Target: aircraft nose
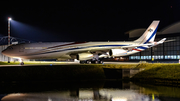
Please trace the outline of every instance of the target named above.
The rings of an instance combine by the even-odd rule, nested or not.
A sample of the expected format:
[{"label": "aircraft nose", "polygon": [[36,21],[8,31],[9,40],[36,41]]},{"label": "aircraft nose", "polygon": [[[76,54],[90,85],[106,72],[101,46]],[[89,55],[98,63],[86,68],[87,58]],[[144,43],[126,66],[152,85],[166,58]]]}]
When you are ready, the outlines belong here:
[{"label": "aircraft nose", "polygon": [[13,48],[12,46],[8,46],[6,49],[1,52],[3,55],[9,56],[14,53],[13,52],[13,50],[12,52]]},{"label": "aircraft nose", "polygon": [[7,53],[6,49],[1,52],[4,56],[5,55],[7,54]]}]

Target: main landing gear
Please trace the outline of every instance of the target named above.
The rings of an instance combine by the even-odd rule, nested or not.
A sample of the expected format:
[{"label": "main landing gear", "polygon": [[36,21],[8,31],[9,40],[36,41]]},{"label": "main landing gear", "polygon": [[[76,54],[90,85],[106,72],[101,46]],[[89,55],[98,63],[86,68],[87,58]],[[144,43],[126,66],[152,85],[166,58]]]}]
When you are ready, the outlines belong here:
[{"label": "main landing gear", "polygon": [[21,62],[20,65],[24,65],[24,62]]},{"label": "main landing gear", "polygon": [[80,64],[103,64],[103,61],[101,60],[82,60],[81,59]]}]

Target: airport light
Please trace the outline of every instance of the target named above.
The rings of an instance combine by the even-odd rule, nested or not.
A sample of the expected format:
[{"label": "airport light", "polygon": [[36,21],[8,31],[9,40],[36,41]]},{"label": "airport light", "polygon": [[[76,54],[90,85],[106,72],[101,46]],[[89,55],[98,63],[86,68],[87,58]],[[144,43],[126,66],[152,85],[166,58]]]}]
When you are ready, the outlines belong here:
[{"label": "airport light", "polygon": [[8,18],[9,21],[13,19],[9,17]]},{"label": "airport light", "polygon": [[8,17],[8,46],[10,46],[10,21],[13,19],[10,17]]},{"label": "airport light", "polygon": [[[10,46],[10,21],[13,19],[10,17],[8,17],[8,46]],[[10,57],[8,57],[8,63],[10,63]]]}]

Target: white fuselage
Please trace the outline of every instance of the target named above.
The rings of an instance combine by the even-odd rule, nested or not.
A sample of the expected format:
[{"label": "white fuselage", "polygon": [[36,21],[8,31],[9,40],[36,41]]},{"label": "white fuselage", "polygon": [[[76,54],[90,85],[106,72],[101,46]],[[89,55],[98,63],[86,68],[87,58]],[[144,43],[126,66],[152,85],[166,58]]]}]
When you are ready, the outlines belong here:
[{"label": "white fuselage", "polygon": [[[85,52],[91,52],[100,51],[107,52],[111,49],[121,49],[122,46],[134,45],[137,43],[133,43],[132,41],[130,42],[84,42],[80,43],[76,42],[58,42],[36,43],[20,44],[16,45],[12,45],[11,48],[8,48],[2,53],[10,57],[17,58],[29,59],[33,59],[58,58],[65,58],[69,59],[71,58],[70,56],[71,54],[75,54]],[[139,51],[133,51],[122,54],[122,56],[133,54],[134,53]]]}]

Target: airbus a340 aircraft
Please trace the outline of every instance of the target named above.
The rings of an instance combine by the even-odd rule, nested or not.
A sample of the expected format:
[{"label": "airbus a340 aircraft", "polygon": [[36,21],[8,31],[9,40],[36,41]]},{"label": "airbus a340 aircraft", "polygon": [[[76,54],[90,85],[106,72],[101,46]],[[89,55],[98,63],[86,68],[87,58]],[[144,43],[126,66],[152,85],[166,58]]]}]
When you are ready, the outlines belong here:
[{"label": "airbus a340 aircraft", "polygon": [[158,42],[154,42],[155,37],[157,30],[159,22],[160,21],[153,21],[151,24],[141,37],[134,41],[122,42],[57,42],[37,43],[32,43],[22,44],[12,45],[8,47],[3,52],[2,50],[2,54],[6,55],[6,56],[14,58],[29,59],[75,59],[80,60],[80,63],[93,63],[91,62],[98,63],[102,63],[102,62],[101,58],[106,57],[112,57],[110,56],[116,57],[125,56],[133,54],[142,51],[146,49],[162,43],[167,39],[165,38],[164,38]]}]

